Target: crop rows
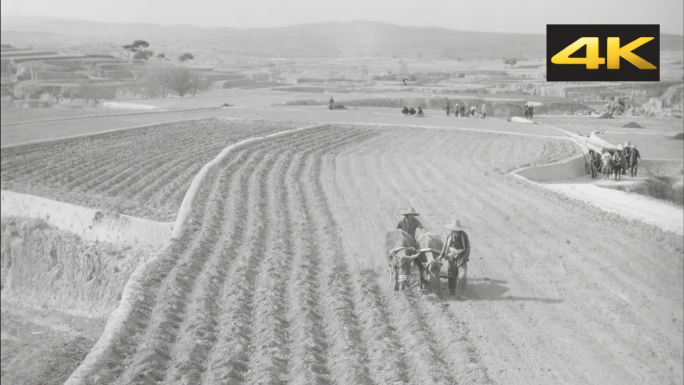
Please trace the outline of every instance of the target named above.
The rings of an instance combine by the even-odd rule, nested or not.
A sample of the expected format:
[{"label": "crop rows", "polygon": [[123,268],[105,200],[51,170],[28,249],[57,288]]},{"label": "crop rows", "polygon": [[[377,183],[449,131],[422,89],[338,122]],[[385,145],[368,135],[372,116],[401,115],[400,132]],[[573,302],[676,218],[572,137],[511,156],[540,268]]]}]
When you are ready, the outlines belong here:
[{"label": "crop rows", "polygon": [[[382,245],[382,234],[367,238],[350,238],[337,222],[346,218],[343,228],[349,229],[353,220],[336,210],[344,199],[327,191],[335,179],[338,154],[362,147],[363,154],[356,152],[351,169],[355,180],[337,179],[338,190],[344,190],[380,170],[402,170],[402,162],[385,163],[383,154],[373,168],[358,167],[357,161],[366,157],[372,147],[384,149],[382,154],[393,153],[385,144],[395,131],[349,127],[330,127],[277,138],[243,147],[208,174],[187,227],[141,284],[143,296],[133,303],[134,313],[123,326],[128,333],[87,377],[94,383],[190,383],[270,384],[293,383],[340,384],[414,384],[493,383],[479,348],[479,334],[454,314],[421,298],[415,291],[399,294],[388,288],[383,268],[370,270],[354,265],[353,247],[368,248],[363,258],[376,259],[377,245]],[[421,177],[410,171],[399,184],[357,186],[360,200],[376,194],[382,202],[390,202]],[[451,138],[466,141],[470,154],[490,153],[491,143],[478,144],[483,135],[462,135]],[[518,156],[500,165],[507,167],[513,162],[534,162],[534,156]],[[355,224],[362,225],[365,221],[384,222],[384,217],[375,213],[372,218],[357,218]],[[414,134],[403,131],[393,145],[397,148]],[[506,140],[496,140],[497,151],[505,152]],[[385,203],[367,209],[373,213]],[[497,165],[485,163],[492,172]]]},{"label": "crop rows", "polygon": [[339,242],[331,228],[318,228],[317,218],[327,215],[324,198],[316,181],[321,159],[348,145],[376,135],[373,131],[354,129],[341,131],[329,128],[306,134],[289,135],[267,143],[246,146],[209,175],[199,197],[188,228],[174,244],[157,268],[145,277],[145,297],[135,304],[135,314],[125,326],[129,333],[113,350],[102,370],[93,374],[92,380],[103,383],[241,383],[337,383],[367,383],[370,376],[368,356],[352,301],[348,297],[349,271],[335,248]]},{"label": "crop rows", "polygon": [[31,194],[79,205],[162,221],[173,221],[186,191],[197,172],[228,145],[248,138],[261,136],[303,125],[279,122],[206,119],[197,121],[172,123],[143,129],[115,132],[107,134],[50,143],[32,145],[2,150],[2,168],[1,175],[2,189]]}]

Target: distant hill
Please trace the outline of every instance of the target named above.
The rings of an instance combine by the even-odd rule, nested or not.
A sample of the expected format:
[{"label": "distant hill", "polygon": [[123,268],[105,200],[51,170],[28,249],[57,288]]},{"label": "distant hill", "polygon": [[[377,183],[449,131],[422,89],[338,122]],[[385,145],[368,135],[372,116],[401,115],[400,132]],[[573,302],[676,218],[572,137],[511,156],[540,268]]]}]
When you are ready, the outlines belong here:
[{"label": "distant hill", "polygon": [[[398,26],[376,22],[357,21],[353,22],[298,25],[288,27],[238,30],[230,28],[203,28],[187,25],[170,26],[166,27],[154,24],[121,24],[34,17],[2,18],[1,31],[9,38],[20,33],[35,34],[42,39],[50,35],[78,37],[80,41],[101,40],[124,44],[136,39],[143,39],[157,45],[166,44],[197,46],[211,46],[240,54],[269,57],[277,55],[288,57],[314,57],[366,55],[399,56],[406,57],[459,58],[463,59],[516,57],[541,58],[545,55],[545,35],[469,32],[439,28]],[[662,34],[661,39],[661,49],[681,51],[684,45],[684,36]]]}]

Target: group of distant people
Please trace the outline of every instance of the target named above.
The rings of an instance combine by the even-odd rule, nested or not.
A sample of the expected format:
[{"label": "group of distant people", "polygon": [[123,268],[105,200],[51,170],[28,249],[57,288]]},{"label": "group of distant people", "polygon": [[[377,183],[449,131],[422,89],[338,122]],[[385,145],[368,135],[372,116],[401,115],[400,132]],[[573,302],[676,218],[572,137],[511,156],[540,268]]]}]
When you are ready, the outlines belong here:
[{"label": "group of distant people", "polygon": [[[485,119],[487,115],[487,108],[486,104],[483,104],[479,107],[474,105],[470,106],[465,103],[461,104],[457,102],[454,106],[454,117],[466,117],[477,116],[483,119]],[[450,116],[451,109],[449,101],[445,108],[446,112],[446,116]],[[479,116],[478,113],[478,108],[479,110]]]},{"label": "group of distant people", "polygon": [[404,106],[402,110],[402,115],[407,116],[415,116],[422,117],[424,116],[424,112],[421,107],[418,107],[418,111],[412,107],[410,109],[405,106]]},{"label": "group of distant people", "polygon": [[[474,105],[471,106],[464,103],[462,104],[456,103],[453,108],[454,117],[466,117],[476,116],[483,119],[487,117],[487,107],[485,103],[478,107]],[[410,108],[404,106],[402,110],[402,115],[407,116],[417,116],[421,117],[424,116],[424,112],[420,106],[417,110],[412,107]],[[448,101],[445,108],[447,116],[451,116],[452,107]]]}]

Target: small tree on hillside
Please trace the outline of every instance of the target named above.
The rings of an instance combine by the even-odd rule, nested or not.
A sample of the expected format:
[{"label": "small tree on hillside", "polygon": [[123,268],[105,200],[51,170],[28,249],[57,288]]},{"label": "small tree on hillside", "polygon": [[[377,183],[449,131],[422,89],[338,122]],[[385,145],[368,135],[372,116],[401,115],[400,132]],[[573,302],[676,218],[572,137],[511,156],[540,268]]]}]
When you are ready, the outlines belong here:
[{"label": "small tree on hillside", "polygon": [[184,53],[177,59],[182,63],[184,63],[190,60],[194,59],[194,57],[192,54],[188,53]]},{"label": "small tree on hillside", "polygon": [[137,50],[132,59],[142,61],[147,61],[149,58],[153,56],[153,52],[148,50]]},{"label": "small tree on hillside", "polygon": [[163,53],[161,53],[156,56],[156,57],[161,60],[164,60],[166,57],[167,56]]},{"label": "small tree on hillside", "polygon": [[188,68],[184,67],[173,67],[169,70],[168,85],[169,89],[178,93],[182,97],[186,94],[193,89],[195,80],[193,78],[193,71]]},{"label": "small tree on hillside", "polygon": [[193,71],[191,78],[191,87],[189,91],[193,98],[197,92],[205,91],[211,88],[212,83],[209,79],[201,77],[197,72]]},{"label": "small tree on hillside", "polygon": [[158,96],[165,98],[167,97],[170,91],[169,85],[170,81],[170,68],[163,66],[156,66],[147,69],[142,78],[143,92],[150,98],[154,98]]},{"label": "small tree on hillside", "polygon": [[130,58],[131,53],[135,53],[144,48],[145,48],[149,47],[149,43],[143,40],[136,40],[131,44],[130,44],[122,46],[122,48],[128,52],[128,57]]},{"label": "small tree on hillside", "polygon": [[506,67],[510,65],[511,66],[515,66],[518,60],[515,58],[507,58],[509,59],[504,58],[503,61]]}]

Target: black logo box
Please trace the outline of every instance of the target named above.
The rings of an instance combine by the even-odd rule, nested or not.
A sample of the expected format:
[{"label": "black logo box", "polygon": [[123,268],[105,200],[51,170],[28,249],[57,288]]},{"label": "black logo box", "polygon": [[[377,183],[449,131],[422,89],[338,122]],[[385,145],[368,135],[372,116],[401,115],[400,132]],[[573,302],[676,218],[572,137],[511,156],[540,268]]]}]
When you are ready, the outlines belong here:
[{"label": "black logo box", "polygon": [[[609,24],[605,25],[593,24],[582,25],[550,24],[547,27],[547,82],[560,81],[660,81],[660,25],[656,24],[630,25]],[[657,69],[647,70],[641,70],[623,58],[620,59],[620,69],[608,70],[606,64],[600,65],[598,69],[590,70],[584,65],[560,65],[551,63],[551,58],[571,44],[583,37],[599,37],[599,57],[606,58],[608,37],[619,37],[621,47],[641,37],[653,37],[654,39],[632,51],[636,55],[654,65]],[[586,47],[582,47],[569,57],[586,57]]]}]

